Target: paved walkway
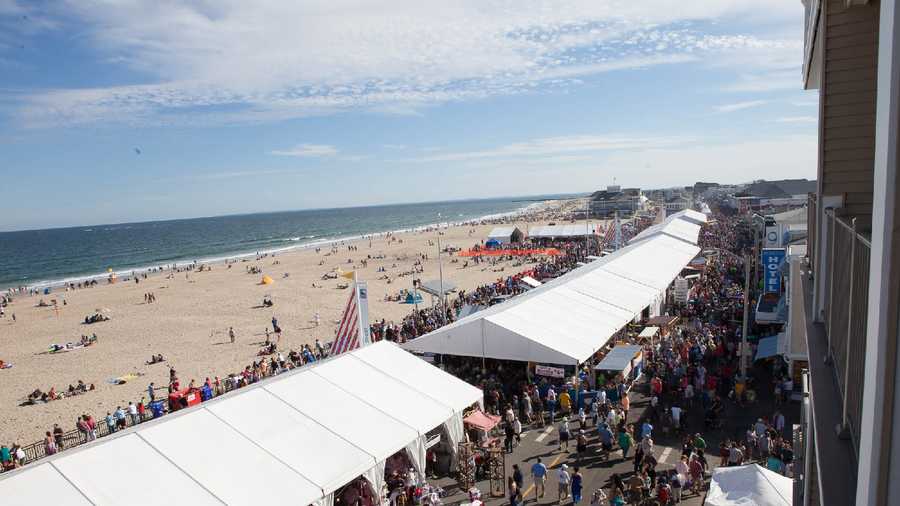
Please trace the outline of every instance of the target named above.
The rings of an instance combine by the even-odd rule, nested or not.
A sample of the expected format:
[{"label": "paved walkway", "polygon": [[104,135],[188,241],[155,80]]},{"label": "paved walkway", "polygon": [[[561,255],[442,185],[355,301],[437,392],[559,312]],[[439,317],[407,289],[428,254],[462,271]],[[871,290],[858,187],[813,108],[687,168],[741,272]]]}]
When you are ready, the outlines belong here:
[{"label": "paved walkway", "polygon": [[[567,464],[571,475],[574,466],[579,465],[584,479],[583,504],[589,505],[592,492],[602,487],[608,494],[611,475],[618,472],[625,481],[633,471],[632,459],[623,460],[619,449],[611,452],[608,460],[601,460],[599,453],[599,439],[593,426],[589,425],[587,432],[589,443],[587,454],[580,462],[575,451],[574,439],[570,441],[569,450],[559,450],[556,426],[544,428],[531,428],[522,433],[522,441],[506,459],[507,476],[512,476],[512,464],[518,464],[525,477],[525,502],[529,504],[570,504],[571,499],[558,502],[556,474],[561,464]],[[753,406],[739,407],[727,401],[723,428],[715,431],[703,431],[703,412],[698,408],[688,413],[689,428],[690,432],[702,432],[708,448],[707,460],[712,468],[717,467],[719,461],[718,448],[720,442],[727,438],[742,437],[748,426],[761,416],[769,416],[776,410],[770,394],[765,392],[768,384],[762,381],[768,376],[764,370],[756,370],[755,375],[766,388],[759,387],[760,401]],[[654,430],[655,449],[654,454],[659,462],[657,471],[672,470],[681,456],[680,440],[676,437],[663,437]],[[549,469],[546,485],[546,495],[542,498],[536,498],[529,470],[539,456]],[[636,423],[643,415],[649,404],[646,395],[647,385],[643,382],[632,391],[632,401],[628,421]],[[456,504],[468,501],[466,494],[458,489],[455,480],[444,478],[435,482],[449,491],[444,504]],[[509,503],[508,498],[489,498],[489,482],[483,481],[476,485],[481,491],[484,502],[491,506]],[[786,419],[786,428],[799,419],[799,406],[795,403],[781,407]],[[704,495],[684,493],[681,504],[691,506],[702,506]],[[573,430],[578,423],[572,423]]]}]

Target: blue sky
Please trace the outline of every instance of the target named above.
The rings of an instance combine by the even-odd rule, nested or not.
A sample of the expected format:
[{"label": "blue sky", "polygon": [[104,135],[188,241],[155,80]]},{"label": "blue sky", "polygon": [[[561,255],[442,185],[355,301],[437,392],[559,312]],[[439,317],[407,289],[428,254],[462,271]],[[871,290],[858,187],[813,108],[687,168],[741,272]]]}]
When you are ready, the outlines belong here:
[{"label": "blue sky", "polygon": [[216,215],[220,214],[493,196],[592,191],[612,183],[649,188],[691,184],[698,179],[737,182],[760,178],[815,177],[817,93],[800,90],[803,8],[799,1],[769,0],[516,1],[464,0],[453,2],[335,0],[323,1],[0,1],[0,198],[5,203],[0,230]]}]

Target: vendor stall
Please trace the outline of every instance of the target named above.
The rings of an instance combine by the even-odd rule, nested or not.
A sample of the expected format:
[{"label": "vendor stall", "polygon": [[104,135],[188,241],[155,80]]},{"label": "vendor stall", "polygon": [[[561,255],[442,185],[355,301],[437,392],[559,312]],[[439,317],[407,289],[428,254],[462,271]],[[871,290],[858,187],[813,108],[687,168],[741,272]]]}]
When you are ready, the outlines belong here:
[{"label": "vendor stall", "polygon": [[615,377],[623,380],[628,385],[640,376],[642,368],[643,356],[643,350],[642,346],[636,345],[615,346],[600,363],[595,366],[595,370],[598,374],[602,373],[607,377]]}]

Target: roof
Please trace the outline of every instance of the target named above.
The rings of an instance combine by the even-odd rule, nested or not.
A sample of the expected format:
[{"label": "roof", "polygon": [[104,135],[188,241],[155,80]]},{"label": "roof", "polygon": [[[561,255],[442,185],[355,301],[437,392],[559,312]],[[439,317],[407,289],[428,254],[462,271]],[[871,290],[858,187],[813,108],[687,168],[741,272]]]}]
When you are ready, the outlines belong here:
[{"label": "roof", "polygon": [[518,230],[517,227],[511,226],[507,226],[505,227],[496,227],[492,229],[489,233],[487,237],[490,238],[501,238],[508,239]]},{"label": "roof", "polygon": [[638,345],[624,345],[614,347],[595,367],[596,370],[621,371],[631,365],[631,361],[642,351],[642,346]]},{"label": "roof", "polygon": [[660,234],[626,247],[592,262],[507,301],[459,320],[401,345],[409,351],[556,364],[582,363],[607,344],[612,335],[656,301],[683,268],[700,250],[697,246],[671,236]]},{"label": "roof", "polygon": [[808,220],[808,210],[805,206],[800,208],[789,210],[784,212],[771,215],[776,223],[793,224],[806,224]]},{"label": "roof", "polygon": [[644,338],[645,337],[655,337],[660,330],[658,326],[647,326],[639,333],[638,337]]},{"label": "roof", "polygon": [[696,211],[690,210],[684,210],[670,215],[662,222],[649,227],[631,239],[629,243],[636,243],[654,237],[661,235],[666,235],[681,240],[688,244],[697,244],[700,230],[702,223],[705,223],[705,215]]},{"label": "roof", "polygon": [[592,223],[587,225],[583,224],[555,225],[537,226],[529,228],[529,237],[534,238],[550,238],[573,237],[582,237],[587,234],[589,235],[596,234],[599,227],[598,224]]},{"label": "roof", "polygon": [[[386,459],[481,400],[482,391],[422,361],[389,342],[380,342],[286,373],[201,404],[48,458],[41,463],[0,476],[0,495],[33,504],[120,504],[123,497],[135,497],[132,492],[146,488],[148,476],[159,484],[150,496],[155,504],[251,504],[283,501],[283,490],[289,490],[298,504],[312,504],[373,468]],[[235,473],[235,456],[240,455],[240,472]],[[109,464],[140,461],[140,466]]]},{"label": "roof", "polygon": [[456,284],[449,280],[445,279],[442,282],[439,278],[438,280],[429,280],[421,283],[418,289],[435,296],[441,296],[442,288],[444,295],[454,292],[457,288]]},{"label": "roof", "polygon": [[815,180],[799,179],[785,179],[787,180],[765,181],[758,181],[747,186],[743,193],[754,197],[769,198],[782,198],[815,192],[817,188],[817,184]]},{"label": "roof", "polygon": [[704,502],[705,506],[733,506],[754,504],[776,506],[790,506],[793,502],[793,480],[755,464],[741,466],[729,467],[720,467],[713,470],[708,493]]}]

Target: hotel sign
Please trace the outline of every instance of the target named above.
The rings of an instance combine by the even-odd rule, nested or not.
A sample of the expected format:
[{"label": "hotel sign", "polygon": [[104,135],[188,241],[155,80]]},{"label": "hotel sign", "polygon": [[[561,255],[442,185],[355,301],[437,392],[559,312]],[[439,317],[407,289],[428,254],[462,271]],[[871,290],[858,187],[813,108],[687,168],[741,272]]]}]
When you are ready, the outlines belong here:
[{"label": "hotel sign", "polygon": [[764,293],[780,293],[781,289],[782,273],[781,269],[785,259],[785,248],[763,248],[761,255],[761,261],[764,271],[764,280],[763,289]]}]

